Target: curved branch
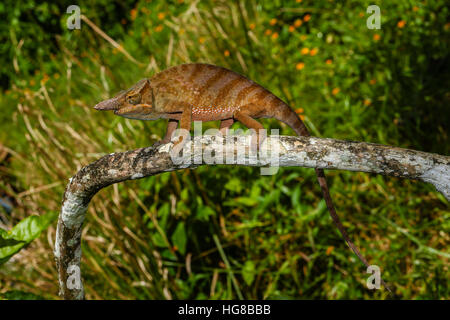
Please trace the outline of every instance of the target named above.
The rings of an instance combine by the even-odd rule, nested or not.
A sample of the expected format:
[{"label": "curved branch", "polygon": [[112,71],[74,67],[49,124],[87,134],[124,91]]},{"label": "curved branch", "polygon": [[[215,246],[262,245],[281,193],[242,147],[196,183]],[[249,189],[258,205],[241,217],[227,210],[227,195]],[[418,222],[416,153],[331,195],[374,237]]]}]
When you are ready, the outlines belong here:
[{"label": "curved branch", "polygon": [[249,137],[241,136],[231,136],[223,138],[219,136],[200,136],[186,144],[183,155],[177,158],[171,157],[174,145],[170,143],[154,148],[150,147],[119,153],[113,153],[105,156],[81,169],[70,181],[66,188],[58,223],[55,247],[55,254],[59,276],[60,294],[64,299],[84,299],[84,294],[80,271],[81,251],[81,231],[87,208],[92,197],[101,189],[114,183],[152,176],[163,172],[195,167],[204,164],[223,164],[261,166],[295,166],[368,172],[410,179],[416,179],[433,184],[449,201],[450,197],[450,157],[407,149],[367,143],[310,137],[269,136],[260,148],[259,157],[246,146]]}]

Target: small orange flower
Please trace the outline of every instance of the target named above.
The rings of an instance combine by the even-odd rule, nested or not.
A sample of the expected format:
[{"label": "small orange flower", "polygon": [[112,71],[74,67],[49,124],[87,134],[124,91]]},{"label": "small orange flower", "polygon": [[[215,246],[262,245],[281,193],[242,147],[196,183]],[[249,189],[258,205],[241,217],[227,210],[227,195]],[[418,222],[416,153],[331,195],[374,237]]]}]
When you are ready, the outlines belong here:
[{"label": "small orange flower", "polygon": [[138,10],[135,8],[130,11],[131,20],[135,20],[137,16]]},{"label": "small orange flower", "polygon": [[252,31],[255,27],[255,24],[253,23],[252,22],[249,26],[249,27]]},{"label": "small orange flower", "polygon": [[163,29],[163,25],[159,25],[155,27],[155,31],[157,32],[161,32]]},{"label": "small orange flower", "polygon": [[299,108],[294,111],[298,114],[300,114],[304,112],[304,109],[303,108]]},{"label": "small orange flower", "polygon": [[402,20],[401,20],[397,23],[397,27],[399,28],[403,28],[406,24],[406,21]]},{"label": "small orange flower", "polygon": [[306,55],[310,52],[309,48],[303,47],[305,48],[302,48],[300,52],[302,53],[300,54]]},{"label": "small orange flower", "polygon": [[381,38],[379,34],[374,34],[373,37],[374,40],[377,41],[381,39],[379,38]]},{"label": "small orange flower", "polygon": [[415,11],[416,13],[419,9],[419,7],[415,6],[413,8],[414,13]]},{"label": "small orange flower", "polygon": [[314,48],[310,51],[310,55],[312,56],[315,56],[318,52],[318,48]]},{"label": "small orange flower", "polygon": [[230,51],[229,50],[225,50],[224,52],[224,56],[226,57],[230,56]]},{"label": "small orange flower", "polygon": [[301,3],[303,1],[301,0],[296,0],[297,3]]},{"label": "small orange flower", "polygon": [[360,12],[359,15],[361,18],[364,17],[365,13],[364,15],[364,12]]},{"label": "small orange flower", "polygon": [[299,117],[303,122],[305,120],[305,116],[303,115],[299,115]]},{"label": "small orange flower", "polygon": [[159,12],[157,16],[159,20],[163,20],[165,17],[165,13],[163,12]]},{"label": "small orange flower", "polygon": [[279,36],[280,35],[276,32],[272,34],[272,39],[274,39],[274,40],[278,38]]},{"label": "small orange flower", "polygon": [[44,75],[40,82],[42,84],[40,85],[44,85],[49,79],[49,76],[46,74],[44,74]]},{"label": "small orange flower", "polygon": [[265,35],[268,36],[272,34],[272,30],[268,29],[265,31]]},{"label": "small orange flower", "polygon": [[332,64],[332,59],[328,59],[324,62],[329,65]]},{"label": "small orange flower", "polygon": [[301,70],[305,67],[305,63],[301,62],[299,62],[298,64],[297,62],[296,68],[297,70]]},{"label": "small orange flower", "polygon": [[330,255],[333,251],[334,250],[334,246],[329,246],[326,251],[326,255]]},{"label": "small orange flower", "polygon": [[368,82],[372,85],[374,85],[376,82],[376,80],[374,79],[372,79]]},{"label": "small orange flower", "polygon": [[371,100],[369,99],[365,99],[364,101],[364,105],[367,106],[371,105]]},{"label": "small orange flower", "polygon": [[294,32],[295,31],[295,27],[291,25],[291,27],[290,25],[288,29],[289,31],[290,32]]},{"label": "small orange flower", "polygon": [[340,91],[340,89],[338,88],[334,88],[333,90],[332,88],[332,93],[333,95],[337,95]]},{"label": "small orange flower", "polygon": [[269,25],[273,25],[272,26],[276,24],[277,23],[277,19],[273,18],[274,19],[271,19],[269,23],[271,24]]},{"label": "small orange flower", "polygon": [[301,19],[296,19],[294,22],[294,26],[296,27],[300,27],[302,24],[303,23]]},{"label": "small orange flower", "polygon": [[198,40],[200,44],[202,44],[207,40],[203,37],[200,37]]},{"label": "small orange flower", "polygon": [[306,22],[310,20],[311,16],[312,15],[308,14],[304,16],[303,20]]}]

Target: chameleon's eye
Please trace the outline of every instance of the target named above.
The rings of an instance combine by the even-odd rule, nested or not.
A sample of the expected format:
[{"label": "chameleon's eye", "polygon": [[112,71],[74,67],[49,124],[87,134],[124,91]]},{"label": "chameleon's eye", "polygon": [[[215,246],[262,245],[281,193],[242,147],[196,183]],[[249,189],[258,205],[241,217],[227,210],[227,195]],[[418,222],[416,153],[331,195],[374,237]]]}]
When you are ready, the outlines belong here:
[{"label": "chameleon's eye", "polygon": [[127,101],[129,104],[133,104],[134,105],[139,104],[141,100],[141,95],[139,94],[138,94],[131,96],[127,96]]}]

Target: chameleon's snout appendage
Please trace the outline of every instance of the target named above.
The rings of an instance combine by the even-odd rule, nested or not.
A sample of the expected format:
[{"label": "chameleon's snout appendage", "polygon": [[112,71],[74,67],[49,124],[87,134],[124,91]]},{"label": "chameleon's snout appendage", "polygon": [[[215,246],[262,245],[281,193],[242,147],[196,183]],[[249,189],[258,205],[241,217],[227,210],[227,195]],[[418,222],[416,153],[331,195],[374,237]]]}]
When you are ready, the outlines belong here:
[{"label": "chameleon's snout appendage", "polygon": [[103,111],[112,110],[117,110],[119,106],[117,99],[113,98],[101,102],[94,106],[94,109]]}]

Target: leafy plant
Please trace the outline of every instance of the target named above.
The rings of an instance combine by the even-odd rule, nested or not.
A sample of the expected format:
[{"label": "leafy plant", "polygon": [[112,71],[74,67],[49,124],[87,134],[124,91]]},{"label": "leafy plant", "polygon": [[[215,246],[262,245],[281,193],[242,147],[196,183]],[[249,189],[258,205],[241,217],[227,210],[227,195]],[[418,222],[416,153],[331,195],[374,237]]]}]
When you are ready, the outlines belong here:
[{"label": "leafy plant", "polygon": [[56,220],[57,216],[57,212],[50,212],[39,216],[31,216],[24,219],[14,226],[11,230],[7,231],[0,229],[0,265],[6,262],[28,244],[39,236],[43,230],[46,230],[50,224]]}]

